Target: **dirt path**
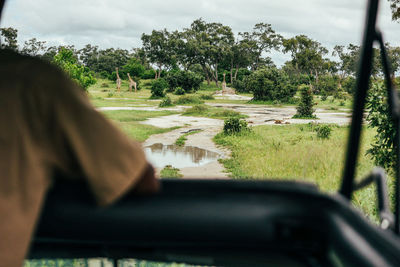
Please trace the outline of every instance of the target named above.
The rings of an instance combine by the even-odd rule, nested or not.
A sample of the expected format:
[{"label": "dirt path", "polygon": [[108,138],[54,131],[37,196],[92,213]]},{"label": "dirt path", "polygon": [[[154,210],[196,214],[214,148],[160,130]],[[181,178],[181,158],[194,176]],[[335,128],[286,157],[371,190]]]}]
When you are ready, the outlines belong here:
[{"label": "dirt path", "polygon": [[[153,135],[143,143],[144,147],[159,143],[166,145],[172,145],[183,134],[188,131],[195,129],[199,129],[202,130],[198,133],[186,136],[187,140],[184,146],[191,146],[200,148],[209,151],[218,153],[222,159],[229,156],[229,151],[225,149],[216,146],[212,139],[216,134],[222,130],[223,124],[222,120],[197,117],[192,117],[177,115],[170,115],[149,119],[142,123],[153,125],[162,128],[167,128],[175,126],[181,126],[181,128],[162,134]],[[215,178],[219,179],[228,177],[224,170],[224,168],[217,160],[206,164],[194,167],[186,167],[179,169],[184,178]],[[157,169],[158,174],[161,169]]]},{"label": "dirt path", "polygon": [[[199,133],[188,135],[186,140],[185,147],[195,147],[217,153],[223,158],[229,157],[230,153],[228,150],[216,146],[212,140],[215,135],[222,130],[223,124],[222,120],[198,117],[183,116],[179,114],[173,115],[151,118],[141,123],[157,126],[155,127],[168,128],[178,126],[181,128],[162,134],[153,135],[144,142],[142,146],[147,147],[156,144],[161,144],[165,146],[174,144],[177,139],[186,132],[196,129],[201,129]],[[259,105],[243,104],[227,104],[207,103],[211,106],[235,110],[241,113],[250,116],[246,119],[250,125],[258,125],[275,124],[276,120],[289,124],[295,124],[308,123],[312,121],[319,123],[332,123],[343,125],[350,123],[350,115],[344,111],[329,112],[319,109],[315,113],[318,119],[314,120],[292,119],[292,117],[296,112],[295,107],[272,107]],[[180,171],[184,178],[227,178],[228,174],[224,172],[224,167],[216,160],[206,164],[192,167],[181,167]],[[161,110],[157,107],[133,107],[128,109],[145,110]],[[175,107],[175,111],[182,111],[185,107]],[[162,168],[157,169],[158,175]],[[116,109],[113,107],[107,109]]]}]

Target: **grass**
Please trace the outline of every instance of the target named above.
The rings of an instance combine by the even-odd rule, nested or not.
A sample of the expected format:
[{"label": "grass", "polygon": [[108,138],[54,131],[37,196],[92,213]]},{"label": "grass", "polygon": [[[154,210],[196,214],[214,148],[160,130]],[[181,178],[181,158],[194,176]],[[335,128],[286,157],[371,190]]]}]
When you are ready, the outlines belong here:
[{"label": "grass", "polygon": [[138,121],[143,121],[149,118],[163,116],[172,114],[176,113],[169,111],[141,111],[131,110],[127,111],[125,110],[119,111],[104,111],[104,115],[116,123],[118,127],[130,137],[140,142],[144,141],[150,136],[154,134],[158,134],[163,133],[179,128],[179,127],[164,128],[160,128],[150,125],[142,124]]},{"label": "grass", "polygon": [[193,107],[186,110],[182,115],[190,116],[205,117],[219,119],[224,119],[232,117],[241,118],[246,118],[247,116],[235,111],[228,109],[213,107],[205,105],[194,105]]},{"label": "grass", "polygon": [[[333,127],[330,139],[319,139],[311,126],[305,125],[292,125],[278,126],[270,125],[253,127],[251,132],[238,135],[227,135],[220,133],[213,140],[218,144],[228,147],[232,152],[232,157],[221,161],[234,179],[248,179],[248,177],[256,177],[256,179],[287,179],[314,183],[323,191],[331,193],[336,192],[340,185],[344,161],[348,127]],[[363,212],[376,221],[375,194],[372,186],[355,194],[354,203],[361,208]],[[362,177],[372,170],[373,162],[364,155],[375,132],[367,128],[364,132],[363,143],[360,154],[360,161],[357,167],[357,176]]]},{"label": "grass", "polygon": [[194,130],[196,131],[191,131],[184,134],[179,137],[175,142],[175,144],[179,146],[183,146],[185,143],[187,139],[186,137],[190,135],[192,135],[200,132],[203,130]]},{"label": "grass", "polygon": [[160,175],[161,178],[180,178],[184,176],[180,173],[178,168],[175,168],[170,165],[167,165],[161,170]]}]

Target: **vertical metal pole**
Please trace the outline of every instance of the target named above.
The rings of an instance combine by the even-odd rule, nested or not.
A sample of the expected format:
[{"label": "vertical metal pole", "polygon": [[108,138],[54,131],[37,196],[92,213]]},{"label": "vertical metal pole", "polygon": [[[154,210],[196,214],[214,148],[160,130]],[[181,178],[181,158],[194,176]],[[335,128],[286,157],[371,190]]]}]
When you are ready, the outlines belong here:
[{"label": "vertical metal pole", "polygon": [[343,175],[343,179],[340,192],[346,198],[350,199],[353,191],[353,185],[358,154],[359,152],[360,139],[362,126],[363,114],[370,77],[372,64],[373,46],[373,42],[375,38],[375,27],[379,0],[369,0],[368,4],[366,20],[366,27],[364,33],[363,42],[358,69],[356,88],[354,99],[352,121],[350,130],[350,134],[348,139],[346,161]]}]

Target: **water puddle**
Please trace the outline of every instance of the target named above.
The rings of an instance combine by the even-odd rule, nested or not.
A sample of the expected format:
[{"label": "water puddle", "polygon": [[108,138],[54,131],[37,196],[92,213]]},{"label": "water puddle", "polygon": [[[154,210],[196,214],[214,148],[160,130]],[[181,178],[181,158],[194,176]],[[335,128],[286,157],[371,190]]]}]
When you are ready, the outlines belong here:
[{"label": "water puddle", "polygon": [[161,168],[165,167],[167,165],[171,165],[176,168],[197,167],[217,160],[220,158],[220,154],[218,153],[196,147],[190,146],[165,145],[158,143],[143,148],[149,161],[154,167]]}]

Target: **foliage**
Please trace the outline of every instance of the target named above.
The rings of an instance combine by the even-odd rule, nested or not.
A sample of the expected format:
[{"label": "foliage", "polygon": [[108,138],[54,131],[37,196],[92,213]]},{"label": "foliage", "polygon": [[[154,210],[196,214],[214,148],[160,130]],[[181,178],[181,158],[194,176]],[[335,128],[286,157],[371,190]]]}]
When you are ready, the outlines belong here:
[{"label": "foliage", "polygon": [[159,79],[152,81],[151,86],[151,98],[161,98],[165,96],[165,89],[168,88],[168,83],[163,78],[159,78]]},{"label": "foliage", "polygon": [[4,39],[5,43],[1,42],[0,48],[3,49],[19,50],[18,49],[17,38],[18,34],[18,30],[14,28],[10,27],[8,28],[0,28],[0,38]]},{"label": "foliage", "polygon": [[[131,77],[142,77],[145,71],[145,67],[142,65],[140,63],[137,59],[133,58],[132,58],[128,60],[127,64],[121,67],[120,72],[121,79],[128,79],[127,74],[129,73]],[[135,78],[134,79],[136,82]]]},{"label": "foliage", "polygon": [[173,106],[173,104],[170,98],[171,97],[166,96],[168,97],[166,97],[159,103],[159,107],[166,107]]},{"label": "foliage", "polygon": [[203,78],[201,75],[194,73],[190,71],[184,71],[179,70],[175,71],[172,71],[167,74],[165,78],[168,83],[171,90],[173,90],[178,87],[184,88],[185,92],[197,91],[200,87],[201,83],[203,82]]},{"label": "foliage", "polygon": [[254,72],[245,79],[245,86],[247,91],[251,91],[253,94],[253,100],[278,100],[282,102],[288,102],[293,97],[296,92],[296,88],[290,84],[287,75],[281,71],[280,71],[275,68],[271,68],[267,69],[261,69]]},{"label": "foliage", "polygon": [[332,129],[330,125],[324,124],[322,125],[318,125],[318,127],[316,127],[317,137],[321,139],[329,139],[329,138],[331,134]]},{"label": "foliage", "polygon": [[184,112],[184,116],[185,115],[202,114],[203,114],[203,113],[208,111],[209,109],[206,105],[202,104],[197,104],[199,105],[195,105],[188,109]]},{"label": "foliage", "polygon": [[390,6],[392,11],[392,20],[394,20],[395,21],[400,19],[400,0],[387,0],[390,2]]},{"label": "foliage", "polygon": [[79,64],[76,59],[72,50],[64,48],[61,48],[59,52],[54,57],[54,63],[64,70],[69,76],[73,80],[78,84],[85,90],[91,85],[97,83],[93,76],[91,71],[86,67]]},{"label": "foliage", "polygon": [[316,85],[317,89],[317,91],[326,95],[334,95],[338,89],[338,82],[337,77],[330,75],[321,75],[318,79],[318,81]]},{"label": "foliage", "polygon": [[163,178],[180,178],[184,176],[180,173],[178,168],[174,168],[174,167],[170,165],[166,165],[160,172],[160,177]]},{"label": "foliage", "polygon": [[196,129],[198,130],[194,130],[187,132],[179,137],[175,142],[175,144],[179,146],[183,146],[187,140],[186,136],[191,135],[198,133],[202,131],[201,129]]},{"label": "foliage", "polygon": [[196,96],[186,96],[186,95],[178,98],[175,102],[175,104],[180,104],[178,105],[187,104],[203,104],[204,102]]},{"label": "foliage", "polygon": [[343,80],[342,85],[342,86],[346,93],[353,94],[355,91],[356,83],[356,79],[350,76]]},{"label": "foliage", "polygon": [[185,90],[181,87],[177,87],[174,92],[175,95],[184,95],[185,94]]},{"label": "foliage", "polygon": [[237,92],[248,92],[246,87],[246,83],[242,80],[234,80],[232,86]]},{"label": "foliage", "polygon": [[201,94],[200,97],[200,99],[205,100],[213,100],[215,99],[213,95],[214,94]]},{"label": "foliage", "polygon": [[310,86],[306,85],[301,85],[299,89],[301,94],[301,96],[299,104],[297,108],[297,113],[292,117],[295,118],[315,118],[313,106],[314,106],[313,99],[313,95]]},{"label": "foliage", "polygon": [[251,128],[248,128],[247,122],[244,120],[239,118],[233,117],[234,118],[229,118],[224,121],[224,125],[223,129],[224,133],[228,135],[240,133],[244,131],[247,131]]},{"label": "foliage", "polygon": [[376,129],[376,134],[371,145],[371,147],[366,153],[371,156],[375,164],[384,168],[389,171],[393,169],[396,157],[395,151],[393,149],[395,130],[389,112],[389,107],[387,101],[387,95],[385,87],[381,82],[373,83],[369,92],[368,99],[366,106],[369,111],[366,120],[369,122],[368,127]]}]

